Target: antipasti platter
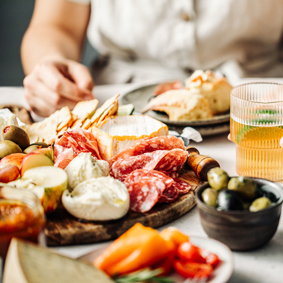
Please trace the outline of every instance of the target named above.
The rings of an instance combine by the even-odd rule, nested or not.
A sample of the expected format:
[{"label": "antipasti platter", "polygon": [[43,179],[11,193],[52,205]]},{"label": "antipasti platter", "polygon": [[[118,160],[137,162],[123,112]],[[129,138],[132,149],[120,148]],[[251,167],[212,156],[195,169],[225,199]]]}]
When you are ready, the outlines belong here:
[{"label": "antipasti platter", "polygon": [[[215,95],[211,106],[208,98],[184,88],[178,89],[174,88],[163,94],[174,99],[176,90],[180,100],[164,106],[161,93],[148,102],[142,110],[142,114],[133,114],[134,105],[118,106],[118,94],[107,100],[98,108],[99,100],[79,101],[72,111],[66,106],[39,122],[21,124],[9,109],[3,109],[3,122],[1,126],[1,139],[0,182],[11,188],[19,190],[27,190],[37,195],[46,219],[44,230],[47,246],[59,246],[101,242],[118,239],[114,243],[93,265],[113,278],[118,274],[123,275],[147,266],[157,270],[158,276],[170,272],[174,264],[174,270],[183,277],[191,277],[186,265],[193,259],[185,258],[181,260],[176,257],[177,247],[182,244],[191,245],[189,237],[176,228],[166,229],[160,233],[155,228],[162,226],[182,216],[194,207],[196,203],[194,192],[206,179],[208,170],[219,165],[216,161],[199,155],[198,149],[187,147],[189,137],[170,132],[167,125],[174,121],[192,121],[196,125],[211,121],[213,125],[219,112],[224,113],[229,110],[227,102],[220,104]],[[204,277],[208,278],[222,260],[215,254],[208,253],[195,246],[191,246],[200,253],[205,264]],[[213,87],[217,84],[213,74],[208,72],[196,75],[192,80],[192,84],[200,82]],[[150,110],[164,111],[168,114],[169,120],[163,121],[144,114]],[[127,258],[136,249],[142,253],[135,259]],[[231,89],[225,80],[220,80],[222,89]],[[154,246],[161,248],[156,250],[156,255],[147,253]],[[21,210],[26,211],[25,205],[15,203]],[[26,217],[25,224],[32,225],[28,222],[31,218]],[[112,261],[117,255],[117,264]],[[129,248],[129,254],[123,250]],[[7,202],[6,207],[12,205]]]},{"label": "antipasti platter", "polygon": [[182,216],[194,207],[196,203],[194,195],[194,191],[202,182],[189,167],[186,166],[182,171],[180,177],[190,183],[192,187],[192,191],[178,198],[174,203],[166,204],[160,204],[156,206],[148,212],[142,214],[131,211],[128,212],[122,219],[109,221],[84,221],[77,219],[71,215],[61,206],[54,213],[47,216],[47,223],[45,229],[46,240],[47,244],[51,246],[77,244],[99,242],[117,238],[136,223],[142,223],[143,225],[156,228],[166,224]]},{"label": "antipasti platter", "polygon": [[[25,125],[24,130],[16,125],[6,127],[10,132],[18,131],[31,141],[23,145],[24,151],[20,150],[7,155],[0,162],[0,167],[11,166],[18,167],[20,178],[9,180],[8,185],[18,188],[25,188],[37,194],[41,201],[46,213],[46,222],[45,229],[46,243],[51,246],[99,242],[117,238],[136,223],[140,223],[152,227],[159,227],[176,219],[186,213],[195,206],[194,190],[202,183],[192,170],[186,163],[188,153],[185,149],[183,139],[172,136],[166,136],[168,132],[167,126],[161,122],[144,115],[132,116],[117,116],[118,104],[118,94],[104,103],[94,114],[94,110],[98,104],[97,100],[78,103],[72,112],[66,106],[40,122]],[[151,196],[141,192],[138,183],[126,180],[129,175],[134,177],[133,170],[143,174],[142,188],[153,188],[156,192]],[[130,198],[128,193],[120,199],[116,191],[110,191],[110,195],[105,194],[109,186],[113,186],[117,190],[125,190],[122,184],[127,182],[130,187],[132,182],[134,192]],[[98,185],[87,180],[100,179],[102,187],[96,191],[92,191],[90,195],[84,194],[85,187],[94,188]],[[133,139],[129,138],[129,133],[135,129],[139,123],[145,127],[140,126],[136,135]],[[76,193],[74,188],[85,181],[87,182]],[[119,136],[116,128],[124,134]],[[109,172],[115,178],[109,177]],[[162,190],[166,194],[159,194]],[[98,192],[102,196],[95,196]]]}]

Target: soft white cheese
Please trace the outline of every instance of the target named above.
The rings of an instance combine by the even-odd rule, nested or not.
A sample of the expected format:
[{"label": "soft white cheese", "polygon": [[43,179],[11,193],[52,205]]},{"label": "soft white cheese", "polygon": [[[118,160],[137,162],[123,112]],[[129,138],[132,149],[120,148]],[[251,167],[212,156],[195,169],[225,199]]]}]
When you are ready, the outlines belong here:
[{"label": "soft white cheese", "polygon": [[3,139],[3,131],[6,126],[13,125],[17,125],[16,121],[16,117],[9,109],[5,108],[4,109],[0,109],[0,141],[4,140]]},{"label": "soft white cheese", "polygon": [[77,185],[83,182],[92,178],[105,177],[109,175],[109,165],[107,161],[102,160],[98,160],[92,156],[90,152],[86,153],[81,153],[71,161],[65,169],[68,176],[68,182],[69,190],[73,190]]},{"label": "soft white cheese", "polygon": [[63,193],[62,202],[66,210],[75,217],[88,220],[107,220],[118,219],[124,216],[129,211],[129,194],[124,184],[117,180],[109,176],[107,177],[103,177],[90,179],[79,184],[72,192],[66,191]]}]

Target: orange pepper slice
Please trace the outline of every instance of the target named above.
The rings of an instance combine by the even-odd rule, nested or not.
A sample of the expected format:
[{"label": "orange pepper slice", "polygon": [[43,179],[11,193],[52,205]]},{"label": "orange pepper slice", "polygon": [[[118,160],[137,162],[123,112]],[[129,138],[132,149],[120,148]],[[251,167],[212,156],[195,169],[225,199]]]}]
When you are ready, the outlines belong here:
[{"label": "orange pepper slice", "polygon": [[138,223],[131,228],[116,240],[94,261],[94,265],[110,275],[121,274],[128,273],[139,269],[148,266],[154,262],[159,260],[169,252],[170,248],[167,243],[159,234],[157,230],[148,227],[144,227],[142,224]]},{"label": "orange pepper slice", "polygon": [[160,236],[164,238],[167,241],[172,241],[175,245],[176,250],[177,248],[177,247],[185,242],[189,242],[189,238],[188,236],[184,234],[176,228],[174,227],[169,227],[160,232]]},{"label": "orange pepper slice", "polygon": [[127,257],[123,260],[117,264],[109,268],[107,273],[111,275],[119,274],[123,274],[135,271],[151,265],[156,262],[160,261],[162,259],[167,256],[170,250],[165,240],[159,235],[157,231],[157,232],[154,236],[153,234],[149,235],[148,240],[140,245],[140,247],[135,250]]},{"label": "orange pepper slice", "polygon": [[178,246],[184,242],[189,240],[188,236],[185,235],[175,228],[170,228],[163,230],[160,234],[157,230],[147,227],[146,227],[139,223],[137,223],[131,228],[116,240],[94,261],[94,265],[104,271],[110,276],[129,273],[146,267],[154,267],[152,268],[160,267],[164,269],[164,274],[168,273],[171,269],[175,258]]}]

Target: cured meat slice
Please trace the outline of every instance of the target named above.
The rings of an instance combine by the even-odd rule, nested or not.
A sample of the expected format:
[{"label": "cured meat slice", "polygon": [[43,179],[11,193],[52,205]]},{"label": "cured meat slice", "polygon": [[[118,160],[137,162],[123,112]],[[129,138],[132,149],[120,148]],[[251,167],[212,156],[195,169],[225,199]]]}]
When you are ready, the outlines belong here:
[{"label": "cured meat slice", "polygon": [[154,90],[154,96],[157,96],[169,90],[178,89],[183,89],[184,87],[182,83],[179,81],[178,80],[174,81],[165,83],[162,83],[156,86]]},{"label": "cured meat slice", "polygon": [[57,144],[67,148],[71,148],[73,149],[75,154],[78,154],[82,152],[91,152],[93,156],[100,160],[102,159],[99,151],[98,144],[96,139],[91,132],[88,131],[80,128],[77,128],[71,131],[66,131],[60,139],[55,142],[55,144]]},{"label": "cured meat slice", "polygon": [[158,201],[165,190],[170,187],[172,183],[174,183],[173,179],[160,172],[154,170],[148,171],[150,170],[139,169],[141,170],[136,170],[131,173],[127,178],[125,182],[130,196],[130,204],[131,210],[138,212],[142,212],[143,213],[149,211]]},{"label": "cured meat slice", "polygon": [[174,136],[160,136],[158,137],[142,139],[136,145],[132,146],[113,157],[109,162],[110,168],[118,159],[124,159],[133,156],[142,155],[140,154],[151,152],[158,150],[171,150],[175,148],[183,149],[184,151],[184,144],[183,140],[178,138]]},{"label": "cured meat slice", "polygon": [[180,179],[174,178],[174,186],[178,188],[179,194],[182,195],[188,193],[191,189],[191,185],[188,183]]},{"label": "cured meat slice", "polygon": [[174,177],[177,177],[179,172],[185,163],[187,155],[186,151],[179,149],[174,149],[170,151],[166,150],[157,150],[153,152],[146,153],[139,155],[117,160],[111,167],[111,174],[114,178],[118,179],[123,182],[126,178],[128,174],[137,169],[158,170],[164,172],[168,172],[169,176],[174,175]]},{"label": "cured meat slice", "polygon": [[168,152],[169,151],[162,150],[158,150],[158,151],[147,153],[142,154],[137,156],[132,156],[124,159],[120,159],[115,162],[112,166],[110,174],[115,178],[118,179],[123,182],[129,174],[135,170],[140,169],[142,169],[153,170],[158,163]]},{"label": "cured meat slice", "polygon": [[70,131],[66,131],[61,138],[55,141],[54,149],[55,153],[55,163],[54,165],[63,169],[69,164],[72,159],[76,157],[79,153],[84,152],[91,152],[92,156],[96,157],[97,159],[101,160],[100,152],[99,151],[98,144],[96,139],[91,132],[79,128]]},{"label": "cured meat slice", "polygon": [[130,197],[130,207],[132,211],[143,213],[149,211],[158,201],[160,197],[161,193],[165,188],[164,184],[160,179],[156,178],[152,178],[152,179],[147,178],[145,179],[140,181],[129,185],[128,188],[129,193]]},{"label": "cured meat slice", "polygon": [[154,170],[139,169],[132,172],[132,173],[128,175],[124,182],[124,183],[126,186],[132,183],[138,182],[139,180],[143,179],[158,178],[162,179],[162,180],[166,186],[167,187],[171,185],[174,181],[173,179],[165,175],[164,173]]},{"label": "cured meat slice", "polygon": [[156,166],[156,170],[159,170],[165,172],[171,171],[175,172],[179,172],[181,170],[185,163],[187,158],[188,152],[180,149],[172,149],[162,158]]},{"label": "cured meat slice", "polygon": [[134,171],[128,175],[124,182],[128,190],[130,197],[130,206],[132,211],[144,213],[148,211],[157,203],[170,203],[175,201],[178,197],[178,196],[187,192],[190,190],[190,185],[183,181],[178,179],[173,179],[167,176],[161,172],[154,170],[139,169]]},{"label": "cured meat slice", "polygon": [[144,169],[138,169],[136,170],[135,170],[128,175],[125,180],[124,183],[127,187],[128,184],[134,183],[141,179],[142,176],[147,173],[151,171]]},{"label": "cured meat slice", "polygon": [[74,152],[72,148],[65,148],[59,145],[54,145],[54,154],[55,162],[54,166],[59,167],[64,169],[75,157]]},{"label": "cured meat slice", "polygon": [[160,203],[170,203],[175,201],[178,197],[179,196],[179,192],[178,188],[175,184],[177,183],[173,182],[171,186],[165,189],[164,191],[160,197],[158,201]]}]

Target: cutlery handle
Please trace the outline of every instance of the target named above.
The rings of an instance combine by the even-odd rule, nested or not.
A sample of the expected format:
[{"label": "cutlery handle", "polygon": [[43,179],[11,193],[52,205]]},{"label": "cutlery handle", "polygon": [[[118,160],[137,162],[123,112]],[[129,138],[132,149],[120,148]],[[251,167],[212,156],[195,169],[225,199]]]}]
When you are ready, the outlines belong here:
[{"label": "cutlery handle", "polygon": [[209,170],[215,167],[220,167],[219,163],[214,159],[208,156],[200,155],[199,151],[194,147],[187,147],[186,149],[188,152],[187,163],[195,173],[199,179],[204,180],[202,181],[207,181],[207,174]]}]

